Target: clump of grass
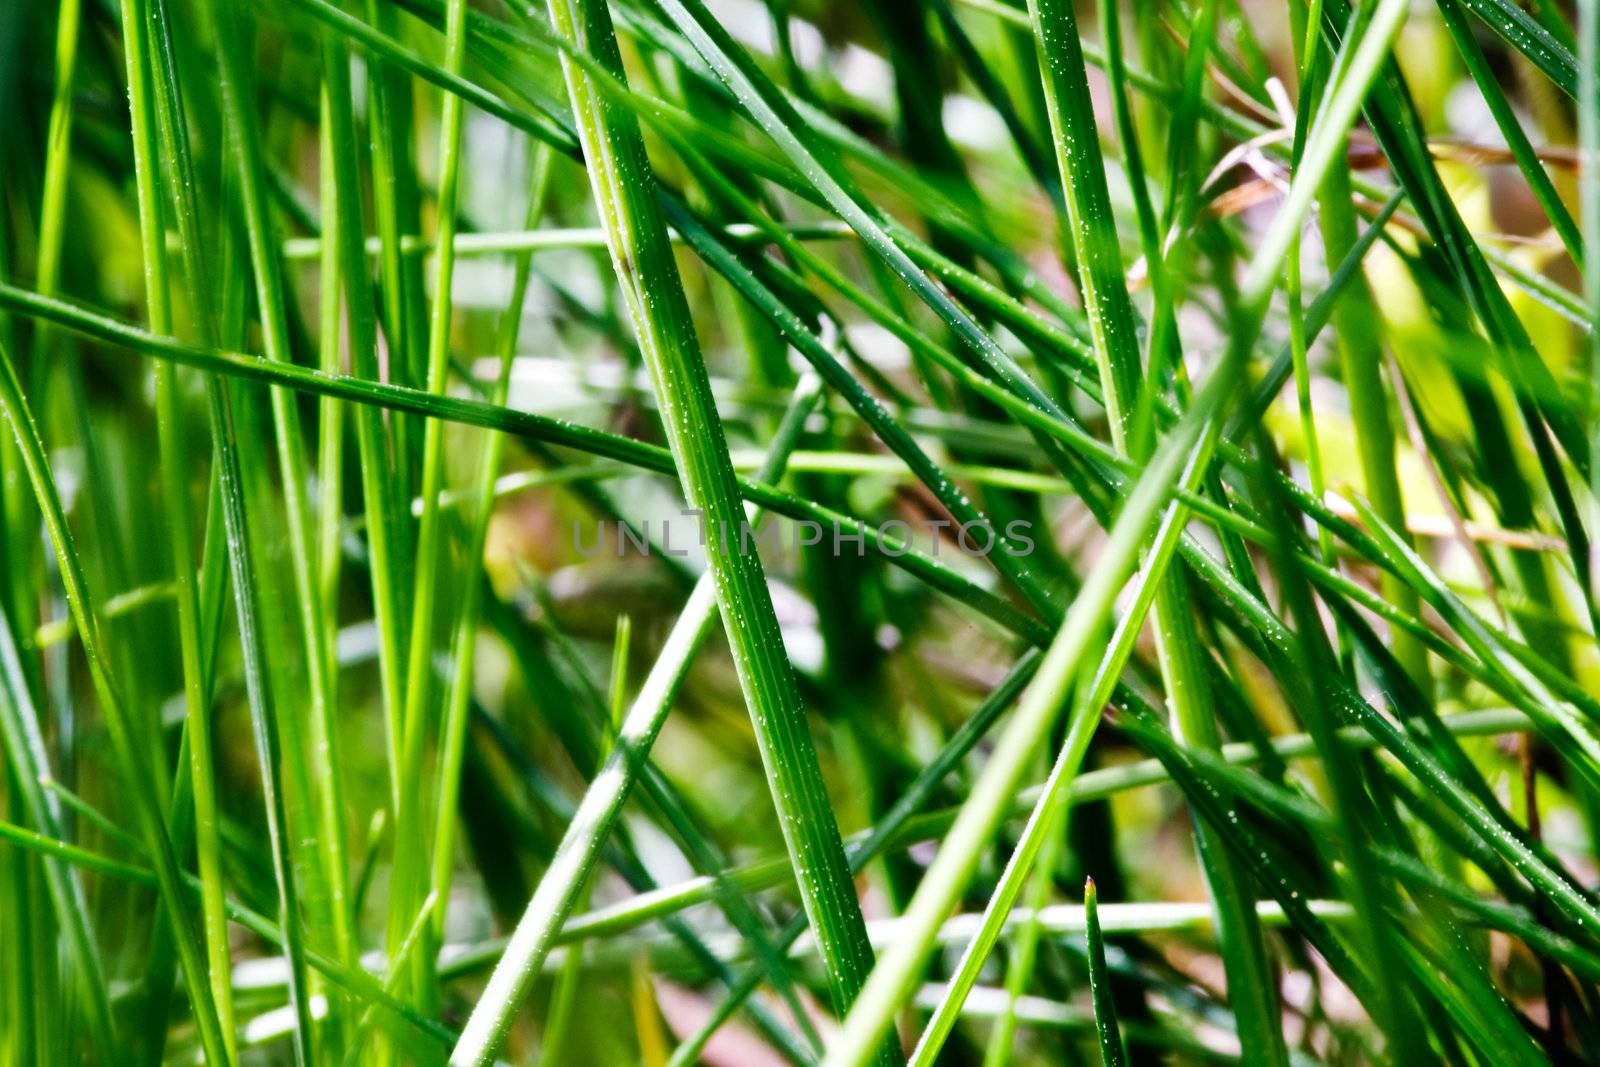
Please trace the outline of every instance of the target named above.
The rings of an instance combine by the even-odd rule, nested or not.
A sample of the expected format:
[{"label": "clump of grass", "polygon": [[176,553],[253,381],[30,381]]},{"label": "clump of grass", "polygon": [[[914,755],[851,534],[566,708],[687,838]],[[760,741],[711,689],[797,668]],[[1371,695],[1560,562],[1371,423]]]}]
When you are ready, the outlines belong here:
[{"label": "clump of grass", "polygon": [[1595,6],[1323,1],[1078,7],[1063,0],[790,1],[128,0],[109,6],[65,1],[0,9],[5,212],[0,233],[0,680],[0,1062],[590,1063],[1147,1062],[1579,1062],[1600,1031],[1600,904],[1591,890],[1600,822],[1592,449],[1600,308],[1600,22]]}]

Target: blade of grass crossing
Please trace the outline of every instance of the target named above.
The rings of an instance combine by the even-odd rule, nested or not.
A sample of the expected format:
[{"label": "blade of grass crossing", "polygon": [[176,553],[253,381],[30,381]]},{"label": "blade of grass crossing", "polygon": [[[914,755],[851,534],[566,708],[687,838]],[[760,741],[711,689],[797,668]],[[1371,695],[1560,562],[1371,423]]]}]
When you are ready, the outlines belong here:
[{"label": "blade of grass crossing", "polygon": [[[717,271],[756,306],[832,388],[839,392],[893,453],[901,458],[960,523],[993,526],[905,430],[785,303],[730,249],[682,207],[669,200],[666,215],[711,268]],[[1012,581],[1035,608],[1050,616],[1058,612],[1038,576],[1028,569],[1004,531],[994,531],[1001,550],[990,554],[993,564]]]},{"label": "blade of grass crossing", "polygon": [[[573,448],[663,474],[675,474],[677,469],[668,449],[530,412],[493,406],[470,398],[442,397],[363,378],[324,375],[320,371],[163,338],[61,300],[47,299],[0,281],[0,307],[8,307],[131,350],[255,382],[265,382],[317,396],[330,395],[357,402],[369,410],[382,409],[413,413],[517,434],[529,440]],[[739,492],[749,501],[792,518],[840,525],[841,537],[861,535],[866,547],[949,596],[1037,643],[1047,639],[1039,623],[947,564],[904,541],[881,535],[876,527],[854,517],[756,481],[740,477],[736,482]]]},{"label": "blade of grass crossing", "polygon": [[[953,976],[918,1045],[915,1064],[931,1065],[960,1015],[967,996],[977,982],[988,955],[997,942],[1033,864],[1062,821],[1071,788],[1098,723],[1100,712],[1112,695],[1147,618],[1158,609],[1164,588],[1170,584],[1166,572],[1190,514],[1180,501],[1163,514],[1158,529],[1144,555],[1143,565],[1133,587],[1131,601],[1092,672],[1084,672],[1089,684],[1073,697],[1072,712],[1063,742],[1022,833]],[[1203,476],[1206,462],[1201,458],[1186,465],[1179,486],[1192,492]],[[1219,940],[1226,931],[1219,921]]]},{"label": "blade of grass crossing", "polygon": [[[1045,798],[1037,805],[986,909],[978,933],[973,937],[908,1062],[913,1067],[927,1067],[938,1062],[941,1051],[990,952],[997,943],[1010,912],[1037,857],[1055,849],[1065,835],[1065,791],[1060,785],[1074,777],[1098,720],[1097,707],[1086,714],[1075,714],[1045,787]],[[1031,956],[1030,936],[1024,931],[1021,958],[1012,962],[1016,965]],[[1042,885],[1053,875],[1047,862],[1035,875]]]},{"label": "blade of grass crossing", "polygon": [[[894,843],[897,834],[925,805],[943,779],[972,749],[1028,683],[1038,665],[1040,654],[1036,650],[1023,656],[936,755],[921,770],[894,805],[865,836],[851,838],[849,856],[852,873],[858,873]],[[699,1030],[678,1047],[668,1067],[685,1067],[696,1062],[706,1043],[755,990],[762,973],[758,967],[748,968]],[[806,917],[802,913],[783,931],[778,940],[779,947],[787,951],[806,929]]]},{"label": "blade of grass crossing", "polygon": [[1038,914],[1048,903],[1062,854],[1066,850],[1068,839],[1064,826],[1058,826],[1046,835],[1025,905],[1029,917],[1013,938],[1008,959],[1005,986],[1008,1003],[991,1032],[985,1050],[984,1067],[1008,1067],[1011,1061],[1018,1023],[1017,1003],[1030,987],[1037,962],[1038,948],[1043,932]]}]

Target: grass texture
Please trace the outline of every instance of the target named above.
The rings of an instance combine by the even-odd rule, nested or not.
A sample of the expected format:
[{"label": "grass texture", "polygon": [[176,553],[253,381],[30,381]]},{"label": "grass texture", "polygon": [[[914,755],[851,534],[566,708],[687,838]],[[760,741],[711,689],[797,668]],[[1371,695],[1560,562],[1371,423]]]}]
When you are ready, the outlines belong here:
[{"label": "grass texture", "polygon": [[0,1031],[0,1064],[552,1065],[1521,1064],[1591,1062],[1600,1031],[1600,580],[1592,547],[1600,497],[1600,2],[1535,0],[1026,0],[62,0],[0,9]]}]

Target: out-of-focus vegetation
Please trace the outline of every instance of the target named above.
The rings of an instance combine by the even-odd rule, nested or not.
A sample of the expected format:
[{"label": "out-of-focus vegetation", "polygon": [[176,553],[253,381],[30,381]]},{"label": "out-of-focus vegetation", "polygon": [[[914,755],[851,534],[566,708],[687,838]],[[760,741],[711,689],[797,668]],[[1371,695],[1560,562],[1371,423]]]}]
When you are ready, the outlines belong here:
[{"label": "out-of-focus vegetation", "polygon": [[0,1064],[667,1064],[1584,1063],[1600,1049],[1600,671],[1591,459],[1600,285],[1600,4],[1595,0],[1349,0],[861,0],[14,0],[0,14]]}]

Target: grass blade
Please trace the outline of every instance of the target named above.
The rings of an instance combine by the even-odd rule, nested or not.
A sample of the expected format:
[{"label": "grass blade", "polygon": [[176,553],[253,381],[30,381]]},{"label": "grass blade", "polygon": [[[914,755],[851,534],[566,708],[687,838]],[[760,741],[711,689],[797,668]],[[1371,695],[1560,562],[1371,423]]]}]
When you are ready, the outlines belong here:
[{"label": "grass blade", "polygon": [[1099,921],[1097,894],[1094,881],[1091,877],[1086,881],[1084,896],[1084,920],[1088,950],[1089,980],[1093,998],[1095,1027],[1101,1050],[1102,1067],[1122,1067],[1126,1062],[1126,1053],[1111,992],[1106,962],[1105,944]]},{"label": "grass blade", "polygon": [[[812,743],[778,632],[759,559],[730,548],[721,533],[742,528],[731,466],[661,216],[653,197],[653,180],[636,124],[601,102],[587,76],[564,60],[568,88],[590,164],[591,184],[608,234],[613,263],[651,371],[689,506],[703,511],[715,591],[759,741],[785,840],[791,851],[806,907],[820,936],[836,1006],[843,1009],[852,999],[870,956],[833,815],[822,786]],[[520,925],[452,1055],[452,1063],[483,1063],[492,1056],[540,953],[541,937],[536,926]],[[599,4],[553,0],[550,13],[559,33],[586,48],[615,73],[622,67],[608,13]]]}]

